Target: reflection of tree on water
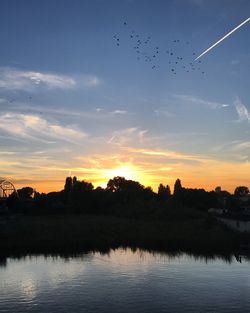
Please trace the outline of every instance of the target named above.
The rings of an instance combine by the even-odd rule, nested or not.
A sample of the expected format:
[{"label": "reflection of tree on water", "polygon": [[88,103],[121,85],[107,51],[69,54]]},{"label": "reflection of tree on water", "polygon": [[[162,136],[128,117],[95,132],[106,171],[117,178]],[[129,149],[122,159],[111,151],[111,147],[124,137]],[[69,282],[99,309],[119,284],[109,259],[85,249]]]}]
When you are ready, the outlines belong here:
[{"label": "reflection of tree on water", "polygon": [[[62,260],[66,263],[69,263],[74,260],[82,261],[82,264],[87,263],[91,263],[96,260],[101,261],[99,262],[114,264],[120,266],[128,266],[129,262],[126,262],[130,259],[138,259],[142,261],[148,261],[153,258],[154,259],[162,259],[168,262],[179,259],[185,257],[193,260],[196,262],[203,262],[207,264],[214,261],[219,260],[229,264],[233,263],[235,256],[236,262],[242,263],[242,260],[250,262],[250,255],[245,255],[238,253],[227,255],[209,254],[181,252],[179,250],[166,252],[160,251],[156,251],[138,248],[128,248],[123,248],[100,250],[87,250],[80,253],[65,253],[31,254],[22,254],[7,256],[0,256],[0,268],[3,267],[4,268],[8,266],[8,259],[14,260],[21,261],[36,259],[42,257],[46,260],[50,261],[55,262]],[[129,259],[124,259],[124,255],[129,256]]]},{"label": "reflection of tree on water", "polygon": [[0,257],[0,267],[6,267],[7,265],[7,258],[5,257]]},{"label": "reflection of tree on water", "polygon": [[240,254],[235,254],[235,258],[237,262],[242,263],[242,258]]},{"label": "reflection of tree on water", "polygon": [[235,255],[235,257],[237,261],[238,262],[242,263],[242,259],[243,260],[250,262],[250,244],[248,243],[244,243],[246,244],[241,244],[239,250]]}]

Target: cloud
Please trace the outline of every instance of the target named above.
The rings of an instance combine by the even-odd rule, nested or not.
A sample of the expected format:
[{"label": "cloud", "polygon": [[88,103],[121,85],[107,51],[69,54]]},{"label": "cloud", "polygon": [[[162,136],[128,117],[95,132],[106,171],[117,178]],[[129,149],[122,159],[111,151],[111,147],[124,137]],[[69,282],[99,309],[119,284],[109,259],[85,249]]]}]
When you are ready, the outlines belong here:
[{"label": "cloud", "polygon": [[175,151],[169,150],[150,149],[138,148],[128,148],[128,150],[132,153],[142,154],[142,155],[151,157],[156,158],[164,159],[169,161],[173,161],[177,163],[179,162],[190,163],[195,163],[193,164],[204,162],[207,158],[207,157],[199,155],[192,155],[181,153]]},{"label": "cloud", "polygon": [[15,156],[19,154],[19,152],[11,151],[0,151],[0,155],[5,156],[3,155],[10,156]]},{"label": "cloud", "polygon": [[125,110],[115,110],[111,112],[111,114],[116,115],[117,114],[121,114],[122,115],[127,114],[127,111]]},{"label": "cloud", "polygon": [[[72,149],[62,150],[62,144],[58,149],[53,145],[54,150],[52,154],[50,147],[46,147],[47,151],[38,150],[34,151],[27,145],[23,145],[21,150],[26,150],[17,156],[9,154],[7,150],[5,155],[1,155],[0,165],[2,166],[2,175],[6,175],[13,180],[20,183],[20,187],[28,183],[27,178],[32,186],[40,191],[45,191],[60,190],[63,186],[65,177],[70,172],[81,179],[87,180],[93,182],[95,186],[100,185],[104,187],[108,179],[114,176],[121,175],[132,175],[132,179],[137,180],[146,185],[151,185],[156,191],[159,183],[165,183],[173,185],[177,177],[181,178],[184,186],[191,187],[197,187],[213,189],[216,185],[220,185],[224,188],[233,190],[237,180],[242,181],[249,182],[248,176],[250,163],[243,160],[240,162],[236,162],[221,160],[205,155],[193,154],[172,150],[148,147],[147,142],[148,136],[145,136],[146,131],[135,127],[124,129],[116,132],[117,137],[113,139],[113,143],[120,143],[118,140],[124,137],[124,146],[118,145],[109,145],[102,148],[103,138],[100,138],[97,145],[92,149],[81,149],[72,151]],[[144,139],[140,149],[137,144],[133,149],[133,142],[139,142],[140,137]],[[250,144],[237,141],[236,144],[242,143],[241,147],[246,147]],[[53,123],[46,121],[48,125],[58,125],[58,123]],[[53,176],[58,180],[52,180]],[[15,147],[15,150],[20,148]]]},{"label": "cloud", "polygon": [[88,110],[84,110],[84,102],[80,109],[75,109],[69,106],[66,107],[65,104],[60,104],[60,103],[55,106],[49,103],[43,105],[39,105],[34,102],[27,103],[23,101],[19,101],[18,97],[12,101],[4,99],[5,106],[0,107],[0,113],[8,111],[26,114],[33,114],[39,116],[42,112],[43,116],[45,115],[54,116],[56,119],[58,116],[67,117],[81,117],[85,119],[92,120],[102,120],[109,123],[112,120],[116,121],[118,119],[122,119],[126,115],[130,113],[126,110],[118,109],[108,110],[99,107],[94,109],[92,108]]},{"label": "cloud", "polygon": [[0,88],[11,90],[17,90],[32,91],[38,88],[57,89],[70,89],[78,87],[92,88],[97,86],[100,84],[100,80],[95,76],[88,75],[76,76],[75,77],[66,75],[44,72],[29,71],[21,70],[13,68],[5,67],[0,67]]},{"label": "cloud", "polygon": [[138,143],[139,142],[143,142],[144,138],[144,135],[149,131],[145,130],[140,130],[139,128],[135,127],[130,127],[132,128],[127,128],[122,130],[114,131],[111,137],[108,141],[108,143],[117,144],[115,145],[123,146],[135,141]]},{"label": "cloud", "polygon": [[78,84],[83,86],[86,87],[90,88],[97,87],[101,82],[101,81],[97,76],[89,75],[83,75],[78,78],[79,80]]},{"label": "cloud", "polygon": [[76,143],[85,138],[87,135],[81,131],[76,128],[69,126],[62,126],[57,123],[48,121],[36,115],[15,113],[6,113],[0,116],[0,130],[11,135],[15,138],[36,140],[46,142],[48,143],[55,140],[60,140],[69,142]]},{"label": "cloud", "polygon": [[216,156],[222,160],[224,160],[236,162],[248,161],[249,163],[250,157],[250,141],[248,140],[232,140],[234,141],[225,142],[214,147],[212,149],[215,153]]},{"label": "cloud", "polygon": [[201,98],[190,95],[175,95],[175,97],[181,100],[197,105],[202,105],[212,109],[216,109],[228,107],[229,105],[229,104],[217,102],[210,101],[202,99]]},{"label": "cloud", "polygon": [[233,146],[232,149],[238,151],[243,151],[241,150],[245,151],[244,150],[250,151],[250,141],[244,141],[239,143],[238,143]]},{"label": "cloud", "polygon": [[233,103],[234,103],[239,119],[240,123],[241,122],[245,121],[250,122],[250,115],[246,107],[241,101],[238,97],[236,97]]}]

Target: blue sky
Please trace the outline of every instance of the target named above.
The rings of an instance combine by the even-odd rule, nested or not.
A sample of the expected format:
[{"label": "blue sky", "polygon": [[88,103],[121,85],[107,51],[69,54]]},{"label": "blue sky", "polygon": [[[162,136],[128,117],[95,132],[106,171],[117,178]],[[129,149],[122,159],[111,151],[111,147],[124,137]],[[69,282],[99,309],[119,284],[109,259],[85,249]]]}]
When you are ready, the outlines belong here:
[{"label": "blue sky", "polygon": [[[244,20],[250,16],[250,2],[246,0],[222,1],[195,0],[143,1],[136,0],[92,1],[26,1],[2,0],[0,14],[0,162],[3,176],[12,179],[18,185],[33,185],[39,190],[62,189],[64,177],[70,173],[102,185],[113,175],[124,175],[155,187],[160,183],[172,184],[178,176],[186,186],[211,189],[217,185],[229,190],[238,185],[249,185],[250,119],[249,73],[250,61],[250,27],[249,22],[200,59],[201,63],[194,61],[195,57]],[[133,48],[138,45],[137,40],[142,42],[138,50]]]}]

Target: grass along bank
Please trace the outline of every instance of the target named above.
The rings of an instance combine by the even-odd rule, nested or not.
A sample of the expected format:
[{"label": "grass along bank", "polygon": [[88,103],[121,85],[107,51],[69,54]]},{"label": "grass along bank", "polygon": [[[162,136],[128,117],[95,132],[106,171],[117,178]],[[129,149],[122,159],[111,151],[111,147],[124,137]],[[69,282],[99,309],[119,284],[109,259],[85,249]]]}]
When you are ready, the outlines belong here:
[{"label": "grass along bank", "polygon": [[200,219],[174,220],[168,221],[131,219],[109,216],[87,215],[74,215],[66,214],[64,215],[30,216],[21,216],[15,219],[11,219],[6,222],[1,224],[0,233],[0,250],[2,255],[8,256],[17,254],[76,253],[92,250],[104,251],[109,249],[121,247],[141,248],[150,250],[161,251],[179,251],[197,254],[214,254],[223,255],[230,254],[237,247],[239,238],[237,234],[228,230],[224,227],[216,222],[201,218]]}]

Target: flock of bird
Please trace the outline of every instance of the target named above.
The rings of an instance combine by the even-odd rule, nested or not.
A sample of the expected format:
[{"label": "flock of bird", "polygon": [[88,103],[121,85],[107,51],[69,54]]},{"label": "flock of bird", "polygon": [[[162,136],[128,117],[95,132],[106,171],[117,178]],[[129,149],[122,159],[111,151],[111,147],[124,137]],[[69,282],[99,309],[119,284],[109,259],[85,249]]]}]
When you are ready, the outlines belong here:
[{"label": "flock of bird", "polygon": [[[134,30],[129,31],[128,23],[124,21],[123,25],[127,30],[127,39],[129,39],[131,43],[131,46],[135,53],[137,60],[145,62],[149,64],[152,70],[160,69],[160,55],[165,55],[167,58],[167,64],[170,72],[175,75],[181,71],[188,73],[194,71],[198,71],[202,74],[205,74],[201,67],[202,66],[201,61],[193,61],[196,55],[195,51],[190,53],[192,54],[188,57],[181,56],[178,50],[180,50],[184,46],[190,46],[190,41],[181,41],[180,39],[176,39],[172,40],[171,44],[171,48],[161,48],[158,46],[153,45],[151,36],[144,37],[140,35]],[[118,48],[122,46],[123,42],[127,42],[127,40],[122,41],[121,36],[113,35],[113,39],[115,44]]]}]

